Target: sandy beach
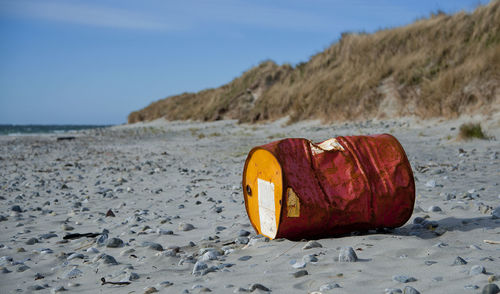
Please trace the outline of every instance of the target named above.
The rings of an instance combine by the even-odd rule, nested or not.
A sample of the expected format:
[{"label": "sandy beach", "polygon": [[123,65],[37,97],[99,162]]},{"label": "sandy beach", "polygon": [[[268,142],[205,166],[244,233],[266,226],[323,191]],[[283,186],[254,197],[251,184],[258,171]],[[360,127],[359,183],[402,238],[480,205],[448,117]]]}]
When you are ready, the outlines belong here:
[{"label": "sandy beach", "polygon": [[[488,283],[500,284],[500,143],[500,125],[498,120],[481,120],[486,133],[497,139],[461,141],[456,139],[462,120],[416,122],[413,118],[392,120],[376,120],[326,125],[309,121],[286,126],[283,120],[265,124],[247,125],[225,120],[209,123],[156,121],[73,133],[74,140],[57,140],[57,135],[0,136],[0,293],[246,293],[480,293]],[[391,133],[402,143],[413,169],[417,196],[413,215],[405,225],[394,230],[359,232],[344,237],[296,242],[280,239],[272,240],[256,235],[246,214],[241,185],[243,167],[247,154],[252,147],[287,137],[303,137],[317,142],[341,135],[356,135]],[[339,252],[351,246],[359,259],[355,262],[339,262]]]}]

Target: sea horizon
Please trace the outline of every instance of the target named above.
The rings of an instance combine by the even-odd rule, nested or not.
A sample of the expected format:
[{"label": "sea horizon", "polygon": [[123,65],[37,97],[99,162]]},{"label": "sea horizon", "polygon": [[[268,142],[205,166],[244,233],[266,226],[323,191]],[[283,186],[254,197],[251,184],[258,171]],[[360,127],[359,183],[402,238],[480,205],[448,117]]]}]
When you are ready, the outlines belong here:
[{"label": "sea horizon", "polygon": [[0,124],[0,135],[4,135],[11,136],[15,135],[38,134],[58,134],[65,133],[90,129],[103,128],[113,126],[112,124],[105,125],[101,124]]}]

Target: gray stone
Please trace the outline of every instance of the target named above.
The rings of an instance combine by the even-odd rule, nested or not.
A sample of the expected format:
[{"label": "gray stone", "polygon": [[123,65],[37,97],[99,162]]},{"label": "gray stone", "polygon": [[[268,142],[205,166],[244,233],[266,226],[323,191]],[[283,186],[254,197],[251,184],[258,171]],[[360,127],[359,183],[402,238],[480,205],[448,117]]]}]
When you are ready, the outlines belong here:
[{"label": "gray stone", "polygon": [[248,232],[250,231],[244,230],[243,229],[239,231],[238,236],[239,237],[246,237],[250,235],[252,233]]},{"label": "gray stone", "polygon": [[481,293],[484,294],[495,294],[500,293],[500,287],[499,289],[498,285],[492,283],[484,286]]},{"label": "gray stone", "polygon": [[164,249],[161,244],[153,242],[145,242],[144,241],[143,246],[156,251],[163,251]]},{"label": "gray stone", "polygon": [[417,279],[413,277],[405,276],[407,275],[396,275],[391,278],[395,281],[403,283],[405,283],[417,281]]},{"label": "gray stone", "polygon": [[414,288],[410,286],[405,286],[405,288],[403,290],[403,294],[419,294],[421,293]]},{"label": "gray stone", "polygon": [[499,206],[493,210],[492,213],[492,218],[495,219],[500,219],[500,206]]},{"label": "gray stone", "polygon": [[302,249],[305,250],[315,248],[321,248],[323,247],[319,242],[315,241],[310,241],[306,243]]},{"label": "gray stone", "polygon": [[237,239],[236,237],[235,243],[238,244],[245,245],[249,243],[250,239],[247,237],[238,237]]},{"label": "gray stone", "polygon": [[53,288],[51,291],[51,293],[57,293],[66,291],[68,290],[63,287],[65,286],[58,286],[60,287]]},{"label": "gray stone", "polygon": [[302,277],[303,276],[308,275],[308,271],[306,270],[299,270],[301,271],[294,272],[292,275],[296,278]]},{"label": "gray stone", "polygon": [[181,222],[180,224],[179,222],[178,229],[181,231],[189,231],[194,229],[195,228],[192,224]]},{"label": "gray stone", "polygon": [[247,256],[243,256],[237,259],[240,261],[246,261],[252,258],[252,256],[245,255]]},{"label": "gray stone", "polygon": [[430,206],[428,210],[430,212],[440,212],[443,210],[438,206]]},{"label": "gray stone", "polygon": [[80,253],[74,253],[69,256],[67,258],[68,262],[69,260],[78,259],[76,258],[80,259],[84,259],[84,255]]},{"label": "gray stone", "polygon": [[43,239],[48,239],[58,237],[58,235],[54,233],[46,233],[48,234],[43,234],[38,238]]},{"label": "gray stone", "polygon": [[23,272],[29,269],[30,269],[30,267],[26,265],[22,264],[15,270],[18,272]]},{"label": "gray stone", "polygon": [[294,268],[297,269],[301,269],[306,267],[306,263],[302,261],[299,261],[292,264],[293,269]]},{"label": "gray stone", "polygon": [[80,276],[83,275],[83,272],[77,268],[75,266],[73,269],[68,272],[64,275],[65,278],[72,279]]},{"label": "gray stone", "polygon": [[205,262],[199,261],[197,261],[194,266],[193,269],[192,274],[194,275],[198,275],[202,273],[202,271],[208,268],[208,266]]},{"label": "gray stone", "polygon": [[467,285],[466,286],[465,284],[464,289],[470,290],[474,290],[479,289],[479,286],[470,284]]},{"label": "gray stone", "polygon": [[398,288],[386,288],[385,290],[385,294],[401,294],[402,292],[402,290]]},{"label": "gray stone", "polygon": [[43,286],[39,285],[32,285],[27,288],[27,289],[31,291],[37,291],[45,289]]},{"label": "gray stone", "polygon": [[211,250],[204,253],[201,258],[202,261],[217,260],[219,255],[221,255],[218,251],[214,250]]},{"label": "gray stone", "polygon": [[339,254],[339,262],[355,262],[359,259],[358,258],[353,248],[351,247],[342,247]]},{"label": "gray stone", "polygon": [[457,256],[453,263],[453,265],[463,265],[467,264],[467,261],[466,261],[462,258],[459,256]]},{"label": "gray stone", "polygon": [[319,291],[324,292],[324,291],[328,291],[336,288],[341,288],[339,287],[341,286],[336,283],[329,283],[322,285],[319,287]]},{"label": "gray stone", "polygon": [[18,212],[20,213],[23,212],[23,211],[19,205],[15,205],[11,207],[11,211]]},{"label": "gray stone", "polygon": [[261,284],[257,283],[252,284],[250,287],[249,286],[249,290],[252,292],[256,290],[260,290],[265,292],[269,292],[271,291],[270,289],[266,287]]},{"label": "gray stone", "polygon": [[302,261],[306,263],[311,263],[318,262],[318,258],[313,254],[311,254],[303,256]]},{"label": "gray stone", "polygon": [[37,238],[32,238],[28,239],[25,243],[27,245],[33,245],[39,242]]},{"label": "gray stone", "polygon": [[119,264],[118,263],[114,257],[110,255],[104,254],[102,254],[100,259],[102,260],[104,264],[115,265]]},{"label": "gray stone", "polygon": [[469,275],[477,275],[485,273],[485,268],[483,266],[479,265],[475,265],[473,266],[472,266],[469,272]]},{"label": "gray stone", "polygon": [[158,286],[159,287],[168,287],[173,285],[173,283],[169,281],[163,281],[159,283]]},{"label": "gray stone", "polygon": [[106,244],[106,247],[111,248],[118,248],[123,246],[124,244],[123,240],[122,240],[119,238],[111,238],[107,240],[105,244]]}]

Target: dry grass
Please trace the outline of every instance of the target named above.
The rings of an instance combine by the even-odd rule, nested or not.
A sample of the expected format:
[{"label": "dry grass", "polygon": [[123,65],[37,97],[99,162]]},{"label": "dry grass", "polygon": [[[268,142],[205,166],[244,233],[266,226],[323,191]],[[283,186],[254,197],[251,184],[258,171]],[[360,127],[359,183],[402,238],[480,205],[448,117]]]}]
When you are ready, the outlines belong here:
[{"label": "dry grass", "polygon": [[222,87],[194,93],[186,93],[155,102],[143,109],[129,114],[129,123],[163,117],[173,120],[179,119],[214,120],[226,118],[249,122],[277,119],[289,115],[292,122],[304,119],[321,119],[325,121],[335,121],[352,119],[414,114],[425,118],[442,116],[448,118],[456,117],[464,113],[490,113],[498,110],[491,106],[500,103],[499,91],[500,75],[500,1],[492,1],[489,5],[480,7],[470,14],[462,12],[451,16],[439,13],[405,27],[384,30],[371,34],[343,34],[341,40],[305,62],[293,67],[289,65],[278,66],[272,61],[263,62]]},{"label": "dry grass", "polygon": [[481,123],[465,123],[460,126],[459,131],[459,139],[466,140],[475,139],[473,138],[482,139],[488,139],[489,137],[484,133],[480,124]]}]

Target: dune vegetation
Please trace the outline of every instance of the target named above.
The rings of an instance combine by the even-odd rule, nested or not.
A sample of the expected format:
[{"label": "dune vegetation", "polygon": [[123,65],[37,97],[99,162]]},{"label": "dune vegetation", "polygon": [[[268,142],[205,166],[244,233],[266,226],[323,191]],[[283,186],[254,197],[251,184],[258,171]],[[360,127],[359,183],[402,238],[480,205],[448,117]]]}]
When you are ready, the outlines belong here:
[{"label": "dune vegetation", "polygon": [[193,120],[210,121],[222,119],[237,119],[241,122],[255,122],[273,120],[288,116],[291,122],[307,119],[319,119],[326,122],[358,119],[381,118],[415,115],[424,118],[436,117],[453,118],[465,114],[486,114],[499,113],[500,106],[500,1],[492,1],[488,5],[479,7],[472,13],[461,12],[453,15],[437,13],[406,26],[378,31],[372,34],[358,33],[344,33],[338,41],[322,52],[313,56],[307,61],[294,66],[287,64],[279,65],[271,61],[265,61],[223,86],[194,93],[185,93],[159,100],[140,110],[131,113],[128,118],[129,123],[152,120],[163,117],[169,120]]}]

